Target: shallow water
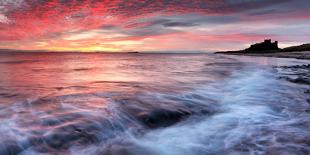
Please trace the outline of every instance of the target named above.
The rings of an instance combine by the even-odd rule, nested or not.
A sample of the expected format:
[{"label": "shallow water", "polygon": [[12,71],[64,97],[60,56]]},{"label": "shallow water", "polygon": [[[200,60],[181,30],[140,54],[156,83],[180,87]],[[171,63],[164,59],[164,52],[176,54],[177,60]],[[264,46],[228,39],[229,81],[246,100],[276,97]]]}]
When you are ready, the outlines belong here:
[{"label": "shallow water", "polygon": [[77,53],[16,53],[8,54],[2,53],[0,59],[0,154],[19,154],[23,155],[42,154],[76,155],[80,154],[101,155],[190,155],[225,154],[310,154],[310,105],[306,102],[310,97],[306,92],[310,86],[291,83],[280,77],[282,73],[272,66],[295,65],[310,63],[306,61],[289,59],[242,57],[207,54],[123,54]]}]

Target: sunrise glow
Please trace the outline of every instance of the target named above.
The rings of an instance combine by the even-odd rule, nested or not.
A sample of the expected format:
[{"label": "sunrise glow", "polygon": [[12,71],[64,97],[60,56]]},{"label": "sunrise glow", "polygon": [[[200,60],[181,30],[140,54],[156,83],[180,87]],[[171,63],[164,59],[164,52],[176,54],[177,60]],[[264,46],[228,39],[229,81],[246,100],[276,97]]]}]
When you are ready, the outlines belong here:
[{"label": "sunrise glow", "polygon": [[305,40],[310,40],[309,22],[310,16],[308,1],[282,0],[239,1],[229,0],[225,1],[203,0],[194,0],[175,1],[165,0],[147,1],[135,0],[131,1],[113,0],[88,0],[80,1],[76,0],[62,1],[57,0],[43,1],[18,0],[14,1],[1,0],[0,5],[0,48],[10,49],[73,51],[142,51],[189,51],[193,50],[204,51],[211,51],[243,48],[253,42],[259,41],[267,37],[280,41],[283,46],[301,43]]}]

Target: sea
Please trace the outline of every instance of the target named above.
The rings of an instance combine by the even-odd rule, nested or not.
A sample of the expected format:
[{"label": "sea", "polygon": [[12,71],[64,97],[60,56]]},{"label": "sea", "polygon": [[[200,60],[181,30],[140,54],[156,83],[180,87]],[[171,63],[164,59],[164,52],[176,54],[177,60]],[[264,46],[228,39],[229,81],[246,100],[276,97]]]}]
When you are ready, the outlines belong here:
[{"label": "sea", "polygon": [[310,122],[309,85],[291,82],[284,77],[291,76],[297,76],[289,72],[284,72],[280,66],[287,66],[309,64],[310,60],[304,60],[277,58],[236,56],[205,53],[174,54],[162,53],[73,53],[41,52],[17,53],[1,52],[0,57],[0,155],[7,155],[185,155],[257,155],[262,154],[285,155],[310,155]]}]

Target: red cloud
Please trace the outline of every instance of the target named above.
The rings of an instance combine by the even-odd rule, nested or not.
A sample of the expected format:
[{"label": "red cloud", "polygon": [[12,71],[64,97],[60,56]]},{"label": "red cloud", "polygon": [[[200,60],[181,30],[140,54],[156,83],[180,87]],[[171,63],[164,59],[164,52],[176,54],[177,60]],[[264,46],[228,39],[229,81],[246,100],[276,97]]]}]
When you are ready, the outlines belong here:
[{"label": "red cloud", "polygon": [[[25,0],[18,9],[15,5],[14,9],[6,13],[8,17],[12,22],[11,24],[0,24],[0,33],[3,39],[24,39],[50,36],[50,34],[55,34],[69,31],[75,29],[80,29],[85,30],[99,27],[104,24],[125,24],[128,29],[140,25],[138,24],[126,24],[129,20],[136,19],[150,15],[153,13],[158,12],[166,14],[184,13],[193,12],[199,13],[214,14],[235,12],[256,7],[261,7],[266,5],[281,2],[279,1],[273,2],[267,1],[259,2],[246,2],[241,4],[239,3],[228,3],[222,0],[184,0],[180,1],[168,0],[145,1],[137,0],[126,1],[120,0],[83,0],[85,1],[71,0],[61,1],[57,0],[41,1],[29,0]],[[10,10],[9,8],[13,6],[4,6]]]},{"label": "red cloud", "polygon": [[[280,3],[288,2],[291,0],[278,0],[272,1],[268,0],[252,1],[244,1],[240,2],[220,0],[157,0],[153,1],[133,0],[82,0],[64,0],[66,1],[54,0],[45,1],[37,0],[19,0],[20,3],[15,2],[7,3],[0,2],[4,9],[0,10],[0,15],[3,14],[10,22],[5,23],[0,21],[0,41],[34,41],[43,39],[48,40],[53,40],[70,33],[95,29],[102,29],[103,25],[115,25],[124,31],[151,26],[152,23],[145,22],[141,22],[140,19],[155,16],[178,14],[194,13],[204,15],[225,15],[233,13],[239,13],[243,11],[267,7]],[[153,37],[158,35],[173,34],[178,33],[176,32],[162,32],[155,34],[149,34],[145,31],[145,36],[141,35],[124,37],[126,39],[135,39]],[[293,16],[309,19],[309,15],[304,15],[309,11],[304,11],[303,15],[297,14],[293,14]],[[222,40],[227,40],[227,36],[213,35],[213,39],[219,38]],[[235,39],[243,40],[250,39],[242,36],[235,35]],[[124,40],[123,36],[122,38],[115,38],[115,40]],[[173,25],[183,25],[179,23]],[[247,16],[242,17],[247,19]]]}]

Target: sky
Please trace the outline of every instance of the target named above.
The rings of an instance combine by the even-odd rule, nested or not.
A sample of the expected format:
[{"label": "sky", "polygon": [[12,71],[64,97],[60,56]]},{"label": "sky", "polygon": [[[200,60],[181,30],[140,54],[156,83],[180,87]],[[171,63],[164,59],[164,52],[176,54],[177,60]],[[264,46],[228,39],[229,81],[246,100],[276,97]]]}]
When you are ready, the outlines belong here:
[{"label": "sky", "polygon": [[266,38],[280,41],[280,48],[310,42],[310,0],[0,0],[0,49],[40,50],[61,51],[107,51],[111,52],[124,51],[209,51],[235,50],[244,48],[255,42],[260,42]]}]

